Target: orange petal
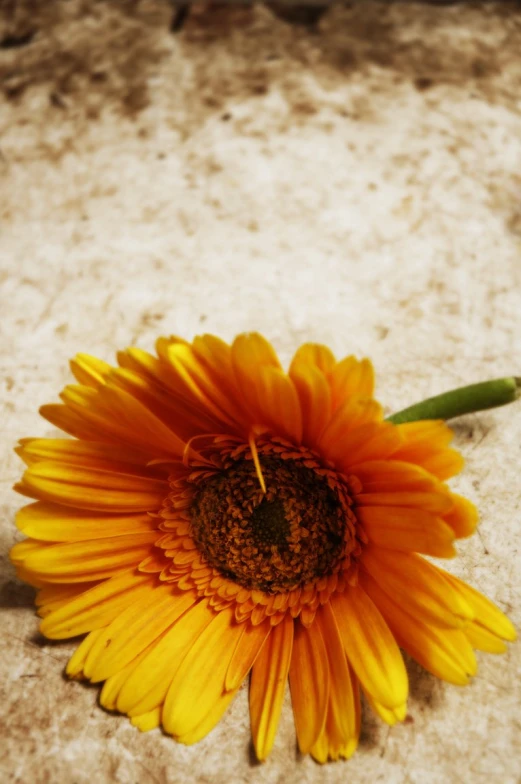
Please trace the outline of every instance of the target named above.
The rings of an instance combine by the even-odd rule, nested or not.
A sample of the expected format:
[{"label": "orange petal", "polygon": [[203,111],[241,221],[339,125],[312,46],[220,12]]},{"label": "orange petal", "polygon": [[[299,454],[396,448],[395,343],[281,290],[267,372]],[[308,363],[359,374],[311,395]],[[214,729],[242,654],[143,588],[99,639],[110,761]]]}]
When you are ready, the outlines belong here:
[{"label": "orange petal", "polygon": [[396,600],[411,614],[439,625],[458,628],[474,618],[474,612],[469,602],[464,599],[459,591],[452,589],[445,579],[445,573],[416,554],[388,550],[371,546],[365,548],[361,560],[367,570],[385,592]]},{"label": "orange petal", "polygon": [[271,630],[269,618],[259,625],[254,626],[250,623],[242,623],[242,633],[238,641],[229,664],[225,680],[225,691],[234,691],[239,687],[251,669],[265,641]]},{"label": "orange petal", "polygon": [[302,440],[304,444],[312,447],[315,446],[331,415],[331,397],[330,388],[325,376],[317,367],[302,364],[302,365],[291,366],[289,374],[298,395],[302,417]]},{"label": "orange petal", "polygon": [[457,494],[451,493],[451,498],[454,504],[451,510],[443,515],[444,519],[453,530],[457,538],[463,538],[471,535],[474,531],[477,525],[478,519],[478,512],[474,504],[467,499]]},{"label": "orange petal", "polygon": [[330,380],[333,398],[333,404],[335,408],[349,398],[353,397],[372,398],[374,390],[374,371],[371,362],[367,359],[357,360],[354,356],[349,356],[337,363],[330,373]]},{"label": "orange petal", "polygon": [[397,506],[365,506],[357,509],[356,514],[358,519],[362,524],[371,542],[380,547],[404,551],[416,551],[437,557],[450,558],[456,554],[452,543],[455,538],[453,530],[440,518],[422,509],[401,508]]},{"label": "orange petal", "polygon": [[250,713],[253,741],[258,759],[262,761],[267,758],[273,745],[280,716],[291,659],[293,642],[294,621],[287,613],[282,622],[274,626],[261,651],[253,667],[250,686]]},{"label": "orange petal", "polygon": [[364,493],[409,492],[429,492],[439,490],[444,490],[444,486],[433,476],[423,469],[411,463],[395,460],[393,455],[392,459],[367,461],[350,467],[350,471],[360,480]]},{"label": "orange petal", "polygon": [[306,343],[299,347],[296,352],[291,363],[290,370],[290,375],[293,369],[305,367],[314,367],[327,376],[334,370],[336,363],[335,357],[329,348],[321,344],[313,343]]},{"label": "orange petal", "polygon": [[407,423],[395,426],[404,442],[393,455],[393,459],[414,463],[419,465],[440,479],[445,480],[456,474],[462,469],[464,462],[462,457],[457,451],[448,448],[448,444],[453,440],[453,432],[442,420],[428,420],[417,422]]},{"label": "orange petal", "polygon": [[80,353],[70,362],[72,372],[79,383],[90,387],[97,388],[105,383],[105,379],[112,369],[110,365],[103,361],[89,355]]},{"label": "orange petal", "polygon": [[320,628],[328,656],[330,676],[330,685],[326,723],[320,736],[310,750],[312,755],[318,762],[325,763],[328,758],[335,759],[342,757],[347,758],[353,754],[357,746],[360,729],[360,709],[357,683],[350,670],[336,621],[329,602],[317,611],[315,623]]},{"label": "orange petal", "polygon": [[377,701],[388,708],[395,708],[404,704],[407,700],[408,688],[407,675],[401,654],[392,633],[374,603],[360,586],[353,587],[349,586],[343,593],[334,595],[331,600],[331,604],[348,659],[365,690]]},{"label": "orange petal", "polygon": [[289,673],[290,689],[298,743],[301,753],[306,754],[317,741],[324,727],[326,719],[329,693],[329,661],[319,625],[314,622],[308,629],[296,620],[294,632],[293,649]]},{"label": "orange petal", "polygon": [[387,422],[368,423],[354,430],[344,439],[338,452],[337,462],[342,469],[351,472],[351,466],[362,462],[381,459],[389,456],[394,453],[400,444],[401,440],[397,427]]}]

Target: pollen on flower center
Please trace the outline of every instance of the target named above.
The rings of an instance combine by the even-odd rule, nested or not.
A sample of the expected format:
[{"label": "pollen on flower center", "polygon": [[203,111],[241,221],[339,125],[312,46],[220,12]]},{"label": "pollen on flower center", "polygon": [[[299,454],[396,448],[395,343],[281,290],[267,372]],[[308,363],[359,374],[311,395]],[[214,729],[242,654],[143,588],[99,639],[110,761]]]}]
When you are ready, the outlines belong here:
[{"label": "pollen on flower center", "polygon": [[351,541],[351,528],[347,526],[346,509],[337,490],[328,483],[327,479],[297,460],[288,460],[270,456],[260,458],[267,494],[262,491],[252,462],[247,460],[235,463],[225,470],[199,484],[192,502],[190,512],[192,535],[199,549],[211,565],[242,586],[272,593],[286,591],[317,578],[329,575],[339,568]]}]

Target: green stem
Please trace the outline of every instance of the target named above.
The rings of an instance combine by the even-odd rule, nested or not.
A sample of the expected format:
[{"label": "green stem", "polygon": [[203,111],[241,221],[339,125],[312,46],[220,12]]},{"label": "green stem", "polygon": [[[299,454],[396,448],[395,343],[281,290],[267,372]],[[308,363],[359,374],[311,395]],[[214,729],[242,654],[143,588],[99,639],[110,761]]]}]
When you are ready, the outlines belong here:
[{"label": "green stem", "polygon": [[398,424],[428,419],[440,419],[447,420],[458,416],[504,405],[513,402],[521,396],[521,377],[507,377],[490,381],[470,385],[446,392],[413,405],[388,417],[387,421]]}]

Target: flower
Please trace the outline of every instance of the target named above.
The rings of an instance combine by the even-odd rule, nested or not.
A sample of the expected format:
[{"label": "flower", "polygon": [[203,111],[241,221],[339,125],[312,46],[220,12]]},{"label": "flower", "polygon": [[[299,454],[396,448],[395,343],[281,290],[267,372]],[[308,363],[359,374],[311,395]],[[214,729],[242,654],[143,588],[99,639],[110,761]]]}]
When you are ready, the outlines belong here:
[{"label": "flower", "polygon": [[45,405],[40,413],[72,439],[22,439],[17,451],[28,466],[17,491],[37,501],[21,509],[16,524],[29,538],[15,546],[11,556],[22,578],[37,588],[42,633],[53,640],[86,635],[67,665],[68,676],[103,683],[101,705],[126,714],[141,731],[161,726],[183,744],[196,743],[216,725],[250,671],[250,722],[257,756],[263,761],[272,749],[288,677],[299,748],[321,762],[350,756],[357,746],[360,724],[360,689],[376,713],[389,725],[406,718],[408,683],[400,647],[438,677],[463,686],[476,671],[474,648],[499,654],[516,635],[510,621],[483,595],[421,556],[454,557],[454,540],[472,534],[478,518],[473,504],[450,490],[445,482],[462,468],[462,457],[449,446],[453,433],[441,420],[396,425],[383,419],[382,407],[373,399],[373,371],[370,362],[349,357],[337,362],[326,346],[303,344],[285,374],[271,345],[259,334],[243,334],[229,346],[214,336],[197,337],[191,344],[176,337],[158,339],[156,357],[134,347],[118,355],[119,368],[82,354],[70,363],[78,384],[64,388],[61,405]]}]

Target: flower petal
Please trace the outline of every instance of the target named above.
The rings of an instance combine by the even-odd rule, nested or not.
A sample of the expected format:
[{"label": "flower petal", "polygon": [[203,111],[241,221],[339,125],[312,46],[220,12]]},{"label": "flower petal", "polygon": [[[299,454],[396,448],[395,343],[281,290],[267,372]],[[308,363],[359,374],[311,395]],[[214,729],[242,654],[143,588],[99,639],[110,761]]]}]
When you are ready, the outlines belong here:
[{"label": "flower petal", "polygon": [[[39,575],[47,582],[84,582],[103,579],[132,566],[136,566],[148,555],[157,537],[156,531],[133,534],[86,541],[51,544],[39,543],[39,547],[33,551],[24,555],[23,564],[30,571]],[[12,551],[12,558],[16,559],[23,543],[14,547]]]},{"label": "flower petal", "polygon": [[413,464],[394,459],[394,454],[391,459],[366,461],[350,467],[351,472],[360,480],[364,493],[408,492],[433,492],[444,487],[437,479],[422,468]]},{"label": "flower petal", "polygon": [[298,742],[301,753],[306,754],[317,741],[325,725],[329,694],[329,663],[326,649],[319,625],[314,622],[308,629],[297,620],[295,624],[292,655],[289,673],[290,690]]},{"label": "flower petal", "polygon": [[225,680],[225,691],[234,691],[239,687],[250,671],[263,645],[271,630],[271,625],[268,618],[262,623],[255,626],[250,623],[242,623],[242,633],[237,643],[228,667]]},{"label": "flower petal", "polygon": [[367,359],[358,360],[353,356],[348,356],[336,364],[330,373],[330,380],[333,398],[333,404],[335,408],[347,399],[353,397],[372,398],[374,390],[374,371],[371,362]]},{"label": "flower petal", "polygon": [[362,462],[385,458],[394,453],[400,444],[401,439],[396,427],[390,423],[384,422],[376,422],[363,425],[355,429],[345,437],[341,443],[326,455],[330,459],[334,459],[342,469],[351,472],[351,466]]},{"label": "flower petal", "polygon": [[329,759],[348,758],[353,754],[357,746],[360,729],[360,708],[357,682],[350,670],[336,621],[329,602],[317,611],[315,623],[320,627],[328,656],[330,676],[330,684],[326,722],[320,737],[310,750],[313,757],[319,762],[324,763]]},{"label": "flower petal", "polygon": [[262,761],[268,756],[272,748],[280,716],[291,659],[293,642],[294,620],[287,614],[281,623],[274,627],[266,641],[253,667],[250,686],[250,712],[253,741],[258,759]]},{"label": "flower petal", "polygon": [[233,609],[219,611],[194,642],[174,675],[164,702],[162,717],[163,726],[166,732],[177,737],[186,736],[194,732],[208,714],[213,713],[216,723],[222,714],[214,715],[212,710],[217,704],[224,705],[220,699],[224,692],[226,673],[236,644],[242,633],[241,625],[235,622]]},{"label": "flower petal", "polygon": [[431,473],[443,480],[447,479],[461,471],[464,461],[461,455],[456,451],[448,448],[448,444],[453,440],[453,431],[441,420],[427,420],[408,423],[395,426],[403,440],[402,446],[394,453],[393,458],[399,460],[418,464]]},{"label": "flower petal", "polygon": [[408,688],[407,675],[401,654],[393,636],[377,608],[361,586],[348,586],[343,593],[334,595],[331,599],[331,605],[348,659],[365,690],[377,701],[389,708],[395,708],[404,704],[407,700]]},{"label": "flower petal", "polygon": [[127,608],[105,628],[88,655],[84,668],[84,675],[94,682],[105,680],[126,666],[176,622],[195,602],[197,598],[195,592],[185,591],[175,591],[170,585],[160,586],[152,592],[134,602]]},{"label": "flower petal", "polygon": [[169,630],[157,643],[130,674],[120,691],[117,700],[117,710],[132,716],[147,712],[157,707],[163,703],[171,683],[180,664],[199,636],[215,617],[215,612],[208,606],[208,602],[204,600],[198,602],[178,619]]},{"label": "flower petal", "polygon": [[325,376],[329,376],[334,370],[337,363],[333,354],[329,348],[324,345],[316,343],[306,343],[299,347],[296,352],[291,363],[290,370],[290,376],[293,369],[307,367],[313,367],[322,372]]},{"label": "flower petal", "polygon": [[453,557],[456,553],[452,544],[455,538],[453,530],[441,518],[421,509],[400,508],[399,506],[365,506],[357,509],[356,514],[358,519],[362,524],[371,542],[380,547],[409,552],[415,551],[438,557],[448,558]]},{"label": "flower petal", "polygon": [[103,385],[112,368],[109,364],[95,357],[82,353],[78,353],[70,363],[70,366],[73,374],[80,384],[92,387],[97,388]]},{"label": "flower petal", "polygon": [[157,529],[157,521],[146,513],[128,514],[116,514],[91,512],[46,502],[39,501],[22,507],[16,514],[16,525],[25,535],[40,540],[48,542],[73,542],[149,532]]},{"label": "flower petal", "polygon": [[299,443],[302,437],[302,419],[299,399],[293,382],[282,370],[273,348],[263,337],[256,333],[249,333],[238,336],[232,346],[232,360],[235,376],[252,419],[252,424],[269,426],[277,433],[282,434]]},{"label": "flower petal", "polygon": [[14,487],[23,490],[24,494],[42,500],[93,511],[126,512],[152,511],[160,507],[169,490],[167,482],[149,477],[88,468],[77,466],[67,466],[50,460],[36,463],[24,473],[21,484]]},{"label": "flower petal", "polygon": [[109,623],[136,599],[146,594],[151,594],[153,583],[148,575],[142,575],[133,570],[127,570],[85,591],[50,614],[43,620],[40,627],[42,634],[51,639],[63,639],[76,636],[105,626]]},{"label": "flower petal", "polygon": [[161,711],[159,707],[146,713],[131,717],[131,724],[136,727],[142,732],[146,732],[158,728],[161,722]]},{"label": "flower petal", "polygon": [[478,522],[478,513],[475,505],[465,498],[457,494],[451,493],[451,498],[453,502],[453,508],[447,513],[443,515],[444,520],[451,526],[457,538],[463,538],[471,535],[474,531]]},{"label": "flower petal", "polygon": [[331,415],[331,397],[330,388],[325,376],[319,369],[313,366],[300,365],[292,366],[289,372],[290,377],[295,387],[299,400],[302,417],[302,442],[311,447],[315,446]]},{"label": "flower petal", "polygon": [[505,642],[480,625],[479,623],[473,622],[464,628],[464,633],[468,639],[473,648],[490,653],[495,654],[504,653],[507,649]]},{"label": "flower petal", "polygon": [[399,645],[425,668],[439,678],[457,685],[466,685],[470,676],[476,672],[476,661],[471,647],[463,631],[455,629],[441,628],[428,622],[420,615],[412,615],[404,609],[400,601],[388,595],[369,574],[361,570],[360,581],[387,621]]},{"label": "flower petal", "polygon": [[474,612],[469,602],[464,599],[459,591],[452,589],[445,579],[446,574],[417,554],[388,550],[371,546],[365,548],[361,560],[366,569],[386,593],[400,602],[404,609],[411,614],[439,625],[458,628],[474,618]]},{"label": "flower petal", "polygon": [[486,597],[478,591],[463,581],[452,575],[446,572],[441,573],[450,586],[454,588],[471,607],[474,614],[474,620],[491,633],[499,637],[508,641],[514,641],[517,637],[516,631],[512,623],[502,611]]}]

